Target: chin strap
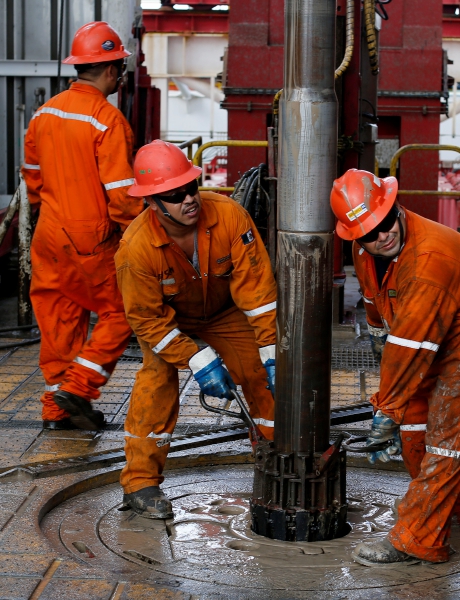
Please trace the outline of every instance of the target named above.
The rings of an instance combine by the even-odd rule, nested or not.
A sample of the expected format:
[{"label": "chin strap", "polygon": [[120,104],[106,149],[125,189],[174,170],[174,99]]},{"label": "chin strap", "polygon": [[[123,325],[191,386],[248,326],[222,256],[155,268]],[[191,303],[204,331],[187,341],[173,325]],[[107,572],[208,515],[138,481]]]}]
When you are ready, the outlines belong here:
[{"label": "chin strap", "polygon": [[160,199],[155,198],[154,200],[159,207],[163,214],[170,219],[175,223],[184,227],[185,227],[189,226],[179,221],[172,216],[167,210],[163,203]]}]

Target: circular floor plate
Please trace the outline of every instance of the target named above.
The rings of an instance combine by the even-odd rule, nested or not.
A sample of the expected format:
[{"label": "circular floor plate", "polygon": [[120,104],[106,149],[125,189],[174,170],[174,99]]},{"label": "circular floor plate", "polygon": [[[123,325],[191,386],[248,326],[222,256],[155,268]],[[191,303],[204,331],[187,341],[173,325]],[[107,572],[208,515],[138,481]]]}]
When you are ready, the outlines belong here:
[{"label": "circular floor plate", "polygon": [[[122,493],[118,485],[105,486],[69,500],[52,511],[41,524],[48,538],[88,564],[125,574],[128,580],[145,572],[176,581],[198,581],[227,591],[228,599],[239,589],[252,590],[250,598],[258,598],[255,592],[265,590],[265,598],[298,597],[302,591],[345,592],[410,585],[425,584],[439,588],[435,581],[460,573],[460,554],[454,554],[448,564],[397,566],[370,569],[354,563],[350,556],[352,548],[359,542],[377,540],[384,536],[394,523],[392,508],[396,498],[404,494],[409,482],[408,477],[399,473],[368,471],[364,469],[348,469],[347,480],[351,533],[343,538],[327,542],[295,543],[274,541],[255,535],[249,528],[248,502],[252,484],[252,466],[233,466],[169,472],[163,488],[173,501],[175,518],[166,522],[143,519],[130,511],[120,512]],[[452,545],[460,547],[460,530],[456,524],[453,530]],[[296,596],[276,595],[276,591],[294,592]]]}]

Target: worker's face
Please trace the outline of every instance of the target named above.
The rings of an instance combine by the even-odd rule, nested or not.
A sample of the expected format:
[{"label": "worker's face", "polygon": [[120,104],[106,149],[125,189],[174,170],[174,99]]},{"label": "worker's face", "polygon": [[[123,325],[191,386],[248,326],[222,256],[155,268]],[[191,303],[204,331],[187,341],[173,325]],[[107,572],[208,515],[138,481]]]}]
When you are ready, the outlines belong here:
[{"label": "worker's face", "polygon": [[[185,225],[192,226],[197,223],[201,209],[201,200],[199,192],[197,180],[193,181],[183,186],[164,192],[157,196],[161,200],[171,216]],[[163,213],[156,204],[154,200],[155,196],[151,196],[152,200],[151,205],[152,209],[156,211],[158,216],[164,217]]]},{"label": "worker's face", "polygon": [[387,258],[393,258],[397,256],[400,251],[404,239],[405,223],[405,216],[403,210],[397,202],[392,211],[382,222],[371,237],[377,236],[375,241],[365,241],[367,236],[357,240],[366,251],[373,255],[378,255]]}]

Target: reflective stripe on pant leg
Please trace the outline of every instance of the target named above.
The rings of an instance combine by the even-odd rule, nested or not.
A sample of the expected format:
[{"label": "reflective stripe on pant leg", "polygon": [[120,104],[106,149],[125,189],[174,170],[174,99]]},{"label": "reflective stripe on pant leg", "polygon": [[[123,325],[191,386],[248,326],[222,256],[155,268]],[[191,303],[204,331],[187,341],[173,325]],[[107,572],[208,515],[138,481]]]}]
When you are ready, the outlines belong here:
[{"label": "reflective stripe on pant leg", "polygon": [[125,450],[127,462],[121,473],[120,480],[126,494],[151,486],[161,484],[164,478],[162,474],[168,451],[172,433],[177,420],[179,409],[179,394],[178,373],[176,368],[162,359],[160,355],[156,355],[143,340],[139,340],[143,355],[143,364],[136,376],[125,424]]},{"label": "reflective stripe on pant leg", "polygon": [[78,356],[74,359],[73,363],[74,362],[92,370],[100,374],[107,379],[109,379],[111,374],[105,370],[102,366],[88,360],[84,358]]},{"label": "reflective stripe on pant leg", "polygon": [[50,385],[45,383],[45,391],[48,392],[54,392],[58,391],[60,387],[60,383],[54,385]]},{"label": "reflective stripe on pant leg", "polygon": [[[146,436],[146,438],[150,438],[154,440],[158,440],[156,442],[156,446],[161,447],[170,444],[172,436],[172,434],[168,433],[153,433],[153,432]],[[124,437],[134,438],[139,439],[143,439],[139,436],[137,436],[125,430],[124,433]]]}]

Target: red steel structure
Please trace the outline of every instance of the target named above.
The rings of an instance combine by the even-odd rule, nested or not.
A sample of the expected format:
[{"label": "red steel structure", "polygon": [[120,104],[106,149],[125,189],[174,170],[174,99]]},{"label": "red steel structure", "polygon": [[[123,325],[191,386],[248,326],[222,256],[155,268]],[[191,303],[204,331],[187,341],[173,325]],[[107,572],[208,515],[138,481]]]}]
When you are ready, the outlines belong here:
[{"label": "red steel structure", "polygon": [[[414,143],[439,143],[439,119],[446,106],[441,100],[447,93],[445,70],[447,62],[442,50],[442,35],[448,35],[448,28],[457,26],[455,9],[460,0],[443,0],[444,5],[452,5],[452,18],[443,18],[443,4],[437,0],[394,0],[384,6],[389,18],[382,23],[379,39],[379,78],[370,75],[365,37],[362,32],[362,2],[355,0],[355,47],[352,60],[347,70],[338,82],[337,91],[340,103],[339,135],[348,141],[340,155],[339,168],[341,172],[352,167],[374,169],[372,142],[367,141],[362,131],[378,117],[378,140],[397,139],[399,146]],[[162,10],[144,11],[144,25],[147,31],[203,33],[229,33],[229,47],[224,59],[223,88],[225,99],[222,106],[228,110],[228,139],[267,140],[267,126],[272,125],[272,105],[274,94],[282,87],[284,42],[284,0],[232,0],[229,12],[211,11],[211,5],[221,4],[212,0],[189,1],[181,0],[177,3],[193,5],[194,11],[177,11],[166,5]],[[401,158],[398,175],[401,189],[437,190],[438,174],[438,156],[436,152],[409,152]],[[249,168],[267,160],[265,149],[244,148],[230,149],[228,155],[228,185],[232,184]],[[437,199],[429,196],[406,197],[402,200],[406,206],[425,216],[437,220]],[[337,63],[341,60],[344,50],[344,39],[346,0],[337,0]],[[386,175],[385,168],[379,174]]]}]

